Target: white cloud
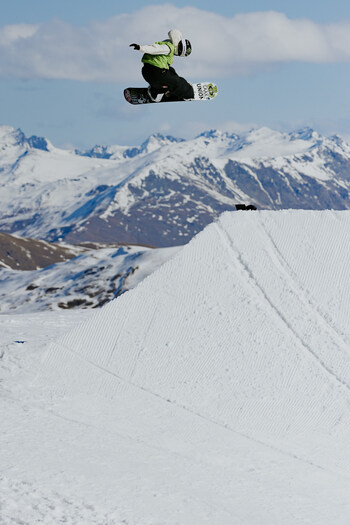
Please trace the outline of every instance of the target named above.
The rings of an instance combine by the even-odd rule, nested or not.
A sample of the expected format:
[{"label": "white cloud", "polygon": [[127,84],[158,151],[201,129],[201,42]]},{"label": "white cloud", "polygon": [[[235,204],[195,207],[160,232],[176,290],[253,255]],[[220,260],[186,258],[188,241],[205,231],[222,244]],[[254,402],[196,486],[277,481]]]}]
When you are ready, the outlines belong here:
[{"label": "white cloud", "polygon": [[149,6],[129,14],[122,14],[101,22],[94,22],[84,27],[71,25],[57,20],[47,23],[35,25],[20,24],[0,28],[0,75],[27,78],[70,79],[84,81],[105,81],[129,83],[140,79],[141,54],[128,47],[131,42],[150,43],[165,38],[170,28],[178,27],[193,44],[193,53],[190,58],[176,60],[175,67],[190,79],[227,77],[251,72],[271,65],[297,61],[315,63],[350,62],[350,21],[322,25],[306,19],[288,19],[284,14],[271,11],[242,14],[229,18],[190,7],[180,8],[167,4],[160,6]]},{"label": "white cloud", "polygon": [[20,41],[21,39],[25,39],[29,38],[35,34],[39,27],[35,25],[21,24],[17,24],[19,25],[15,25],[5,26],[0,29],[0,45],[6,47],[13,45]]}]

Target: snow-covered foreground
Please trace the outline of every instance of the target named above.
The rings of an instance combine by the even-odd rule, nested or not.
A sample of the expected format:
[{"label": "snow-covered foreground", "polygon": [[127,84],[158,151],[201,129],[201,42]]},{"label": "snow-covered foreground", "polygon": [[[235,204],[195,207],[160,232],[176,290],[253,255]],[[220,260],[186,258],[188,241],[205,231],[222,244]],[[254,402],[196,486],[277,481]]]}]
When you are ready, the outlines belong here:
[{"label": "snow-covered foreground", "polygon": [[350,519],[350,308],[350,212],[285,212],[226,213],[138,286],[96,312],[55,312],[23,316],[1,316],[1,447],[0,517],[3,523],[85,523],[143,525],[243,525],[348,524]]}]

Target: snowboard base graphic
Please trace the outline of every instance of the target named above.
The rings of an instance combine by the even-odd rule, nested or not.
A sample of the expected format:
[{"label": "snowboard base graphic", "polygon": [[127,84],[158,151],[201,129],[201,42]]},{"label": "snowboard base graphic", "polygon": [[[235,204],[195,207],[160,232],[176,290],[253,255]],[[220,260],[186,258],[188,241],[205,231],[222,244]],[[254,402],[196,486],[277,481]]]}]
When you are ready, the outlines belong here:
[{"label": "snowboard base graphic", "polygon": [[153,101],[150,97],[148,93],[148,88],[129,87],[124,90],[124,96],[127,102],[134,105],[142,104],[187,101],[185,102],[195,101],[199,101],[210,100],[216,97],[218,93],[218,89],[215,83],[207,82],[200,82],[198,83],[192,84],[194,91],[194,98],[190,99],[180,99],[176,97],[172,96],[163,96],[161,100],[158,102]]}]

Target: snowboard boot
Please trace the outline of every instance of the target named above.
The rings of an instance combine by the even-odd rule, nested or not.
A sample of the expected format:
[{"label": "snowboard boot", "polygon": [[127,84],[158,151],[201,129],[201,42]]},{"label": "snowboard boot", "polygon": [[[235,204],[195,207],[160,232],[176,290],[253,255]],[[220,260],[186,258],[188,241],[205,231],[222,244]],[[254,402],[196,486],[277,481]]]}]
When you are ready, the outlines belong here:
[{"label": "snowboard boot", "polygon": [[159,93],[160,92],[156,89],[149,86],[148,89],[148,94],[150,98],[153,102],[160,102],[162,99],[164,95],[164,93],[163,92]]},{"label": "snowboard boot", "polygon": [[191,90],[184,99],[185,100],[193,100],[195,97],[196,92],[197,94],[197,89],[195,92],[195,85],[190,83],[189,84],[192,88]]},{"label": "snowboard boot", "polygon": [[189,97],[187,97],[183,100],[193,100],[195,97],[194,85],[191,83],[190,85],[192,89]]}]

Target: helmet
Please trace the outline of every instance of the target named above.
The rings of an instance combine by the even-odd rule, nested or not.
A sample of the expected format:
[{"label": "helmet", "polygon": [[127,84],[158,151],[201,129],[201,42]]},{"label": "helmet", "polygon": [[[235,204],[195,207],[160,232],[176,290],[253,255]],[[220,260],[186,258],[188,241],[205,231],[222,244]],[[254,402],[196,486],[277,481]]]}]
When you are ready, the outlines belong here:
[{"label": "helmet", "polygon": [[190,41],[186,39],[183,39],[179,41],[178,48],[178,56],[187,56],[191,54],[192,48]]}]

